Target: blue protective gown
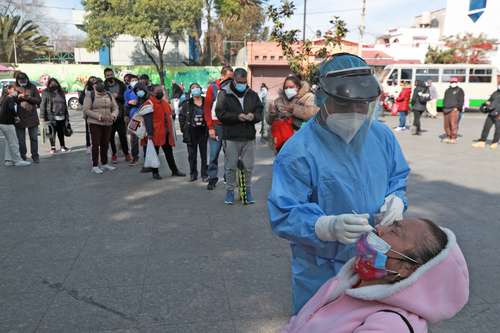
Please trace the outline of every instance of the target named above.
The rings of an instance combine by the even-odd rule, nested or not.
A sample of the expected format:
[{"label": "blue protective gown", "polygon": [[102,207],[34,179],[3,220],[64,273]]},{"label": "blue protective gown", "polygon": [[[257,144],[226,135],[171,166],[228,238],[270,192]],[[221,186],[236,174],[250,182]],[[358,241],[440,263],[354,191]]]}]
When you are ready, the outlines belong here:
[{"label": "blue protective gown", "polygon": [[370,221],[373,225],[373,214],[377,214],[384,201],[385,197],[393,193],[402,198],[406,205],[405,194],[408,174],[410,170],[397,141],[390,129],[376,120],[366,133],[362,148],[355,148],[355,145],[347,144],[334,133],[320,125],[316,117],[307,123],[284,145],[274,163],[272,186],[268,199],[268,206],[271,226],[275,234],[291,241],[292,259],[292,288],[294,313],[298,312],[320,287],[326,281],[337,274],[340,269],[354,254],[354,245],[347,246],[337,242],[323,242],[315,235],[315,224],[319,217],[325,215],[337,215],[355,212],[360,214],[367,213],[371,215]]}]

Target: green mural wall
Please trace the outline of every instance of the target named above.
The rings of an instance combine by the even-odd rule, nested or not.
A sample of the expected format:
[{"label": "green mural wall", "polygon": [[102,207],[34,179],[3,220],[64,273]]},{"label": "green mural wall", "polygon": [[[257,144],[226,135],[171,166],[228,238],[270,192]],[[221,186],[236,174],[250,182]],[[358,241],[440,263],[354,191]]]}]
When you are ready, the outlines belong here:
[{"label": "green mural wall", "polygon": [[[103,77],[104,66],[96,65],[76,65],[54,64],[19,64],[16,69],[27,73],[31,80],[43,82],[45,76],[55,77],[68,92],[77,91],[82,89],[89,76]],[[185,88],[195,81],[203,86],[220,77],[220,67],[167,67],[165,83],[169,88],[173,79],[179,83],[183,83]],[[122,78],[126,73],[143,74],[148,74],[153,83],[158,84],[160,80],[155,67],[151,66],[111,66],[115,71],[117,77]]]}]

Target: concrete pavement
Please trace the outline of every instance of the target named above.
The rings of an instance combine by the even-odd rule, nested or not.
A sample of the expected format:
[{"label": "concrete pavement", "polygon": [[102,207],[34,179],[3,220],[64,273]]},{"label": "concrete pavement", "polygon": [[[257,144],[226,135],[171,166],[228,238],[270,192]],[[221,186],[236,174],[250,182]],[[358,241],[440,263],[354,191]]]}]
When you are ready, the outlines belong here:
[{"label": "concrete pavement", "polygon": [[[0,167],[0,226],[0,332],[275,332],[287,321],[291,310],[289,250],[287,242],[272,235],[267,218],[265,199],[270,186],[273,156],[266,146],[258,146],[255,173],[255,194],[258,204],[248,207],[223,205],[223,184],[213,192],[207,192],[203,183],[188,183],[186,178],[171,178],[155,181],[121,161],[116,171],[99,175],[90,174],[90,159],[83,149],[82,124],[79,113],[74,113],[75,133],[68,145],[78,148],[70,153],[42,158],[41,164],[22,169]],[[470,147],[471,140],[479,135],[483,120],[483,115],[466,115],[461,127],[463,135],[458,145],[441,145],[437,137],[441,132],[441,120],[423,119],[423,127],[429,131],[417,138],[406,132],[397,134],[412,168],[408,194],[411,206],[408,214],[428,217],[454,230],[468,260],[471,277],[471,301],[457,317],[431,328],[432,333],[459,332],[492,332],[497,330],[500,307],[500,264],[498,260],[497,239],[500,234],[500,183],[498,175],[500,151],[476,150]],[[188,170],[185,146],[180,142],[176,150],[176,158],[181,169]],[[164,162],[160,174],[169,176]],[[389,124],[395,124],[395,118],[386,117]]]}]

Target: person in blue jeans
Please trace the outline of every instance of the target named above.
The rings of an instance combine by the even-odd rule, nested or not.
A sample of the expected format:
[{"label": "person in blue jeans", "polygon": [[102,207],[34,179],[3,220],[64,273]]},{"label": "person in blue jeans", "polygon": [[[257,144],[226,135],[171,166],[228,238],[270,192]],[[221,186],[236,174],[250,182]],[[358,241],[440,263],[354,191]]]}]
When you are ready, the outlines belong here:
[{"label": "person in blue jeans", "polygon": [[209,145],[210,151],[208,171],[208,181],[207,190],[214,190],[218,181],[218,160],[222,146],[222,125],[215,114],[214,104],[217,98],[218,92],[225,87],[232,81],[233,75],[233,68],[230,66],[224,66],[221,71],[221,78],[210,84],[207,89],[204,105],[204,114],[206,123],[209,130]]}]

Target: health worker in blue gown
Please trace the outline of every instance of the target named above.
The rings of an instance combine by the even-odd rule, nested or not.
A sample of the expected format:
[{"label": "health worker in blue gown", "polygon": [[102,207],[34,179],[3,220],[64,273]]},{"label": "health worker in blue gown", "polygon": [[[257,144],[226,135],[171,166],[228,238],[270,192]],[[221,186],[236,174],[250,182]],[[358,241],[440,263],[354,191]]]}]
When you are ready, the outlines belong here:
[{"label": "health worker in blue gown", "polygon": [[271,227],[277,235],[290,241],[292,256],[292,289],[294,313],[298,312],[323,283],[338,273],[340,269],[354,254],[354,244],[362,234],[371,231],[376,223],[391,223],[402,218],[407,205],[405,194],[408,175],[410,170],[396,139],[388,127],[375,119],[380,108],[380,86],[371,69],[362,58],[348,53],[335,54],[319,67],[319,89],[315,100],[321,111],[300,129],[284,146],[274,162],[272,186],[268,199],[268,205]]}]

